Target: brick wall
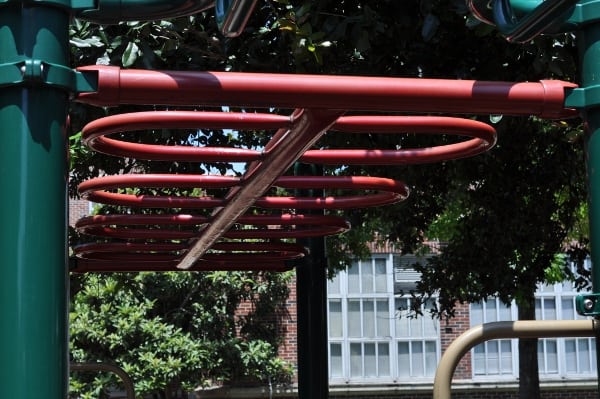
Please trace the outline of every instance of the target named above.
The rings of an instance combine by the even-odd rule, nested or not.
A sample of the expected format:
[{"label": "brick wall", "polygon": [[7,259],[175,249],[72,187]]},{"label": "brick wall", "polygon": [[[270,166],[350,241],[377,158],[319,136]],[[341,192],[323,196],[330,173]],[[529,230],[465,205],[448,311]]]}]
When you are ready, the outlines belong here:
[{"label": "brick wall", "polygon": [[82,217],[89,215],[89,203],[87,200],[77,199],[69,199],[69,225],[72,226]]},{"label": "brick wall", "polygon": [[[457,337],[470,328],[469,304],[458,304],[455,310],[455,315],[452,319],[440,321],[440,338],[442,355],[446,349]],[[454,380],[469,379],[472,377],[471,358],[471,352],[469,351],[461,360],[454,374]]]},{"label": "brick wall", "polygon": [[279,349],[279,356],[284,360],[292,364],[296,367],[297,363],[297,313],[296,290],[296,281],[295,276],[290,282],[288,286],[290,292],[285,307],[286,311],[281,322],[283,337],[283,341]]}]

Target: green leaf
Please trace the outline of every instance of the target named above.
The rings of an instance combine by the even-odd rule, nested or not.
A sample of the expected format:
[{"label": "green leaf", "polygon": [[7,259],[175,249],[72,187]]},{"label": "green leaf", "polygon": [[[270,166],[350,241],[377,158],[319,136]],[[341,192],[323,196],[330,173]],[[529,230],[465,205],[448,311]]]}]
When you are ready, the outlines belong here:
[{"label": "green leaf", "polygon": [[133,65],[137,59],[139,54],[139,49],[135,42],[130,41],[127,46],[122,56],[121,60],[123,67],[129,67]]}]

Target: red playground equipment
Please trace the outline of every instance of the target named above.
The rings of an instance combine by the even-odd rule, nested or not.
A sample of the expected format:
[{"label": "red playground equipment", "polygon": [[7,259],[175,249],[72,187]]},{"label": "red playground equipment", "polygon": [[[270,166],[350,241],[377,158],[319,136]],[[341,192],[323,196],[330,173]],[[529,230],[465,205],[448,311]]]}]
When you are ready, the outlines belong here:
[{"label": "red playground equipment", "polygon": [[[372,176],[280,176],[296,162],[323,165],[395,165],[437,162],[476,155],[492,147],[497,139],[493,127],[475,120],[444,116],[404,116],[397,112],[459,112],[466,109],[475,114],[531,114],[553,118],[573,116],[573,111],[563,108],[565,88],[574,87],[567,82],[510,83],[443,80],[220,73],[203,73],[124,70],[115,67],[89,66],[79,70],[97,74],[98,88],[95,93],[82,93],[77,100],[97,105],[142,104],[247,106],[278,109],[294,108],[289,115],[258,113],[194,111],[162,111],[121,114],[95,120],[83,128],[83,140],[92,149],[110,155],[157,161],[214,162],[242,162],[250,165],[243,176],[138,174],[101,177],[83,183],[79,188],[81,195],[93,202],[139,208],[156,208],[209,211],[207,216],[187,214],[97,216],[83,219],[76,225],[82,233],[118,240],[114,242],[82,245],[74,248],[79,260],[74,271],[102,271],[250,269],[288,269],[286,261],[305,256],[304,248],[280,240],[340,233],[350,226],[338,216],[310,215],[286,210],[324,210],[357,208],[390,204],[407,198],[408,189],[402,182]],[[204,129],[265,130],[273,132],[269,142],[262,151],[244,148],[148,145],[114,139],[109,135],[151,129]],[[465,137],[464,141],[427,148],[393,149],[313,149],[326,131],[342,133],[433,134]],[[209,194],[196,196],[140,195],[124,193],[128,189],[173,187],[184,189],[201,189]],[[348,190],[364,194],[315,197],[267,194],[274,187],[286,190]],[[387,110],[388,116],[367,112]],[[214,189],[220,196],[210,194]]]}]

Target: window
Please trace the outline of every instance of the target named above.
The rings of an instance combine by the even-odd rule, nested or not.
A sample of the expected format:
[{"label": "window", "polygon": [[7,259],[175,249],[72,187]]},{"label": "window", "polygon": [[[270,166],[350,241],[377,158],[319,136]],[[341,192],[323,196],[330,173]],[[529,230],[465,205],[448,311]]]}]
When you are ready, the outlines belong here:
[{"label": "window", "polygon": [[356,381],[395,381],[400,378],[433,378],[439,356],[438,323],[426,315],[416,318],[410,312],[410,298],[402,297],[394,294],[394,274],[391,255],[387,257],[375,257],[366,261],[355,261],[348,270],[339,273],[328,285],[329,374],[331,380]]},{"label": "window", "polygon": [[[540,378],[594,377],[596,372],[595,338],[547,338],[538,340],[538,359]],[[518,373],[517,339],[488,341],[475,347],[472,352],[473,357],[473,374],[475,378],[490,376],[497,377],[516,377]],[[582,319],[575,311],[575,299],[578,294],[569,282],[550,285],[540,285],[536,294],[535,306],[536,310],[536,320],[567,320]],[[498,299],[491,299],[480,303],[472,304],[470,316],[472,326],[487,322],[497,321],[514,320],[518,319],[516,306],[505,307]]]},{"label": "window", "polygon": [[426,303],[421,305],[422,316],[416,317],[413,310],[415,306],[412,298],[406,297],[397,297],[395,301],[396,316],[395,320],[398,355],[398,370],[401,377],[411,378],[414,377],[434,377],[438,359],[437,354],[438,350],[437,346],[437,342],[439,334],[438,327],[438,322],[427,314],[426,309],[431,308],[431,304]]},{"label": "window", "polygon": [[[517,365],[516,359],[512,355],[517,352],[517,340],[504,339],[502,340],[494,340],[485,342],[475,347],[472,354],[473,364],[473,372],[474,376],[505,376],[510,377],[514,376]],[[507,321],[516,319],[516,309],[504,305],[497,299],[490,299],[488,301],[472,304],[470,314],[472,327],[483,323],[499,321]]]}]

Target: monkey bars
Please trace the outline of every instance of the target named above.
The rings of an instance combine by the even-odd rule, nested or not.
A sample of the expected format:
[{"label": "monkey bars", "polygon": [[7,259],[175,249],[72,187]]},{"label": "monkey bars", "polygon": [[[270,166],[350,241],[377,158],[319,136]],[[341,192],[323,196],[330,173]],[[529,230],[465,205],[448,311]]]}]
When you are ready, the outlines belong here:
[{"label": "monkey bars", "polygon": [[[284,270],[290,267],[287,261],[303,257],[305,252],[279,240],[333,234],[349,228],[345,221],[335,216],[303,215],[289,209],[306,210],[313,209],[332,210],[391,204],[407,197],[408,189],[402,182],[371,176],[280,176],[296,162],[324,165],[398,165],[445,161],[479,154],[495,145],[495,129],[485,123],[459,117],[397,114],[409,112],[419,113],[530,114],[554,118],[573,116],[575,111],[563,107],[566,90],[576,87],[572,83],[556,81],[521,83],[337,76],[124,70],[115,67],[89,66],[78,69],[89,80],[97,83],[97,91],[79,94],[77,101],[106,106],[125,104],[150,104],[208,106],[250,106],[254,109],[293,109],[291,113],[275,114],[257,112],[159,111],[114,115],[91,122],[83,129],[83,141],[93,149],[111,155],[156,161],[217,162],[244,162],[250,165],[243,176],[133,174],[92,179],[78,187],[82,196],[94,202],[138,208],[177,208],[179,212],[206,212],[201,216],[184,213],[180,219],[166,216],[156,225],[156,216],[124,215],[111,220],[104,217],[85,219],[77,225],[81,232],[118,241],[78,246],[73,249],[80,259],[74,271],[244,269],[265,268]],[[264,149],[184,145],[166,146],[135,143],[110,136],[136,131],[147,135],[151,129],[222,129],[271,131],[272,137]],[[372,148],[312,149],[327,130],[337,134],[358,133],[452,135],[462,137],[458,142],[431,147],[398,149]],[[266,194],[275,187],[285,190],[311,189],[342,190],[350,193],[318,197]],[[161,190],[173,188],[204,191],[201,195],[164,195]],[[250,245],[245,243],[249,239],[261,241]],[[304,223],[292,225],[291,221],[301,219]],[[157,193],[141,193],[150,188]]]}]

